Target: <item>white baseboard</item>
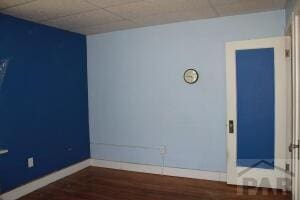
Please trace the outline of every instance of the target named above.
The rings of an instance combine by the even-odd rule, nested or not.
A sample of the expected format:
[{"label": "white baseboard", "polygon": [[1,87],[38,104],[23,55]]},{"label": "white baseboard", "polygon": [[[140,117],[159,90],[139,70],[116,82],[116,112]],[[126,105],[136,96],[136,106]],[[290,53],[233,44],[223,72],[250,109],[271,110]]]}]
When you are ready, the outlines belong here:
[{"label": "white baseboard", "polygon": [[138,172],[163,175],[180,177],[200,179],[206,180],[219,181],[226,182],[226,173],[220,172],[213,172],[196,170],[175,168],[157,166],[140,164],[125,163],[121,162],[110,161],[90,159],[86,160],[66,168],[53,173],[24,185],[17,188],[1,195],[0,198],[2,200],[15,200],[47,185],[65,177],[75,173],[90,166],[100,167]]},{"label": "white baseboard", "polygon": [[148,173],[153,174],[157,174],[171,176],[190,178],[217,181],[226,182],[226,173],[220,172],[213,172],[197,170],[185,169],[177,168],[165,167],[149,165],[140,164],[136,164],[120,162],[111,161],[99,160],[91,159],[91,165],[97,167],[109,168],[114,169],[131,171],[138,172]]},{"label": "white baseboard", "polygon": [[47,185],[65,177],[70,175],[90,166],[91,162],[91,160],[89,159],[73,165],[64,169],[63,169],[41,178],[19,187],[13,190],[3,194],[0,197],[0,199],[7,200],[15,200],[30,193]]}]

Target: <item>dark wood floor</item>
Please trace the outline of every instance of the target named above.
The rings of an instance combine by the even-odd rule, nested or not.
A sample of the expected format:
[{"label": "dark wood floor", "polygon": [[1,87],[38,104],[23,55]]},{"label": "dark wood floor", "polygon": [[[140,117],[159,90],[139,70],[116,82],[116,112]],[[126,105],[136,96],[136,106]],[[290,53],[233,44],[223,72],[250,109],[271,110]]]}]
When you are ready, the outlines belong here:
[{"label": "dark wood floor", "polygon": [[244,189],[243,195],[235,186],[229,186],[224,183],[219,182],[199,180],[173,177],[147,174],[131,172],[100,168],[90,167],[75,174],[58,181],[45,187],[22,198],[22,200],[237,200],[286,200],[290,199],[290,194],[286,194],[280,191],[266,190],[261,190],[255,195],[256,191],[252,188]]}]

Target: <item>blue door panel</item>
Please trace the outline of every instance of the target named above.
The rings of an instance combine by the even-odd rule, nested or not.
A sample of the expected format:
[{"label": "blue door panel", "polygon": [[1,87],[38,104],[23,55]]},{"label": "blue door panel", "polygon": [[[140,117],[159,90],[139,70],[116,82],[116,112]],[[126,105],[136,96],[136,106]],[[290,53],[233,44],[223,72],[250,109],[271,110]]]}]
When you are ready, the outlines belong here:
[{"label": "blue door panel", "polygon": [[274,168],[274,154],[275,132],[274,122],[275,110],[274,71],[274,48],[264,48],[262,49],[236,50],[236,57],[237,95],[237,165],[245,167],[264,168],[270,169]]}]

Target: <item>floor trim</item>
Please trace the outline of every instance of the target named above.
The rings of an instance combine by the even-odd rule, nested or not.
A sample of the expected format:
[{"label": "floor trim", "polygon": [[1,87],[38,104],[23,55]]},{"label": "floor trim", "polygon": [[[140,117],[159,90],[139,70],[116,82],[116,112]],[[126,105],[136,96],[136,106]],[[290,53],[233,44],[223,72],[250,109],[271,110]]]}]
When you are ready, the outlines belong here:
[{"label": "floor trim", "polygon": [[65,177],[77,172],[90,166],[91,162],[91,158],[86,160],[78,163],[71,166],[55,172],[51,174],[36,180],[24,185],[17,188],[1,195],[0,198],[2,200],[15,200],[30,193],[47,185]]},{"label": "floor trim", "polygon": [[176,168],[165,167],[149,165],[139,164],[128,163],[112,161],[101,160],[91,159],[91,166],[97,167],[101,167],[114,169],[130,171],[147,173],[154,174],[166,175],[171,176],[189,178],[217,181],[226,182],[226,173],[220,172],[213,172],[197,170],[186,169]]},{"label": "floor trim", "polygon": [[226,182],[226,173],[220,172],[213,172],[197,170],[185,169],[165,167],[151,165],[137,164],[120,162],[101,160],[92,159],[89,159],[73,165],[64,169],[58,171],[19,187],[0,196],[0,200],[15,200],[47,185],[65,177],[75,173],[90,166],[107,168],[145,173],[165,175],[170,176],[190,178],[217,181]]}]

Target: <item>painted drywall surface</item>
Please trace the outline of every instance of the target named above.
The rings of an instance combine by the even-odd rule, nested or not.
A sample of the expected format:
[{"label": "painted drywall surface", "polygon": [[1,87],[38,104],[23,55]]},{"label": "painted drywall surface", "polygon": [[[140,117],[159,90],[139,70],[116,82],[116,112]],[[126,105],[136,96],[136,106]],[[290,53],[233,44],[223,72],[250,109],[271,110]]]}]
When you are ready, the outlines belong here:
[{"label": "painted drywall surface", "polygon": [[[35,179],[90,157],[89,148],[88,105],[86,65],[86,36],[72,33],[29,22],[4,15],[0,15],[0,60],[7,60],[7,67],[0,90],[0,148],[9,149],[8,155],[0,155],[0,178],[1,192],[7,191]],[[29,157],[34,157],[34,168],[28,168],[26,162]]]},{"label": "painted drywall surface", "polygon": [[[226,171],[226,101],[225,68],[225,42],[229,41],[250,39],[283,35],[285,24],[285,11],[273,11],[270,12],[186,22],[123,31],[90,36],[87,37],[88,63],[89,105],[91,153],[91,158],[128,162],[213,171]],[[190,67],[198,69],[200,77],[198,82],[193,85],[186,84],[183,79],[183,72]],[[163,144],[166,148],[166,153],[163,157],[157,148]]]}]

